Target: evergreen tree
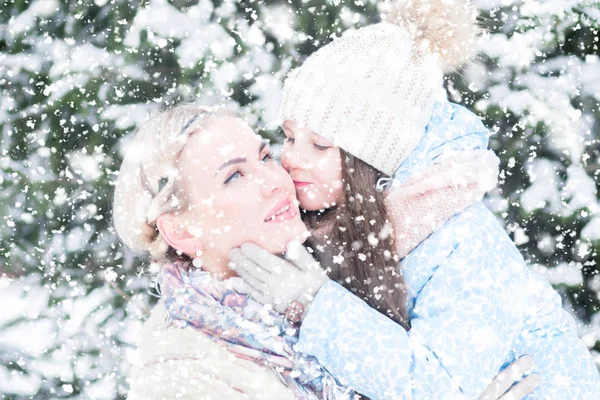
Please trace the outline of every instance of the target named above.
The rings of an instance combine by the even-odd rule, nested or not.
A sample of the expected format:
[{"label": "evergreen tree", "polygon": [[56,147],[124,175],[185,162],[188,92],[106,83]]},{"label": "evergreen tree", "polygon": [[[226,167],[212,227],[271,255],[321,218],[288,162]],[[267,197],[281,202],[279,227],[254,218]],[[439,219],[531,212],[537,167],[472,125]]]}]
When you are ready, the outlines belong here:
[{"label": "evergreen tree", "polygon": [[494,130],[492,146],[501,159],[501,188],[487,201],[506,222],[506,228],[533,269],[545,276],[565,298],[564,306],[582,322],[579,332],[589,347],[595,349],[595,357],[600,365],[600,336],[600,227],[598,193],[600,118],[600,53],[599,49],[600,9],[597,2],[590,1],[508,2],[501,8],[482,8],[482,18],[489,34],[479,62],[466,70],[463,76],[450,82],[450,91],[455,100],[463,102],[484,117],[486,124]]},{"label": "evergreen tree", "polygon": [[[276,111],[281,82],[287,71],[344,30],[378,21],[377,5],[374,0],[209,1],[155,0],[140,3],[123,0],[68,1],[48,0],[0,0],[0,162],[1,166],[0,287],[9,307],[0,314],[0,391],[4,398],[124,398],[136,337],[141,321],[155,300],[147,290],[152,285],[146,258],[128,251],[119,242],[110,223],[112,187],[132,129],[152,111],[191,97],[205,103],[228,97],[264,136],[278,142],[281,137],[271,123]],[[599,96],[598,30],[600,11],[591,1],[503,3],[501,8],[479,1],[491,38],[478,63],[447,80],[450,97],[481,114],[496,133],[492,145],[503,161],[502,187],[488,199],[532,265],[550,278],[564,294],[577,317],[589,327],[580,331],[589,346],[600,352],[599,276],[600,238],[597,196]]]}]

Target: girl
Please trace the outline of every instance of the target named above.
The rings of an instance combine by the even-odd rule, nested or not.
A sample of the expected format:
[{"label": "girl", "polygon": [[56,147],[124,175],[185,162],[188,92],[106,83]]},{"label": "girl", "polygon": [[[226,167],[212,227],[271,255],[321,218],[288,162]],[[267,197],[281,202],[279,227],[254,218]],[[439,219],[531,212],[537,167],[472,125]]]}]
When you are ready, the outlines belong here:
[{"label": "girl", "polygon": [[[150,270],[158,274],[162,298],[143,327],[139,347],[141,359],[134,372],[129,399],[326,399],[355,398],[354,392],[340,384],[311,357],[298,353],[294,348],[297,338],[287,321],[279,314],[266,310],[251,299],[234,291],[239,281],[228,267],[230,249],[250,240],[274,253],[283,253],[290,241],[302,241],[306,234],[306,228],[300,219],[292,180],[282,168],[272,161],[268,145],[241,120],[223,111],[212,111],[193,106],[180,106],[152,117],[138,130],[126,154],[116,183],[113,214],[116,231],[125,244],[133,250],[148,252],[153,260]],[[500,375],[488,393],[494,399],[515,380]],[[512,369],[519,378],[530,361],[522,358]],[[312,274],[313,280],[326,281],[326,275],[316,268]]]},{"label": "girl", "polygon": [[[560,296],[547,283],[530,273],[516,248],[490,211],[477,201],[495,184],[497,159],[486,149],[489,133],[473,113],[444,99],[442,86],[443,74],[461,65],[477,31],[461,2],[396,2],[388,21],[346,34],[316,52],[286,78],[280,110],[287,139],[281,160],[295,182],[297,194],[319,241],[332,255],[317,254],[330,270],[334,281],[309,283],[310,275],[250,244],[233,253],[237,271],[252,286],[246,289],[261,301],[299,315],[302,322],[297,350],[314,356],[343,383],[374,399],[477,399],[491,377],[520,355],[531,354],[543,381],[530,398],[543,399],[597,399],[600,392],[600,377],[587,348],[577,336],[574,320],[562,309]],[[293,281],[299,289],[291,292],[289,281]],[[378,314],[350,292],[362,297]]]}]

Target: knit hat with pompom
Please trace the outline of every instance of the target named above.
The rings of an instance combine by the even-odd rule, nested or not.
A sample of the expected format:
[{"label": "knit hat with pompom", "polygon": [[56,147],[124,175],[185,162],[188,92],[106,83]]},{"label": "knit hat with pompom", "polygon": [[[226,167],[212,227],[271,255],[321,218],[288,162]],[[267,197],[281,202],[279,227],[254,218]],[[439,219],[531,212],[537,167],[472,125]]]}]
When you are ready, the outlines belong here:
[{"label": "knit hat with pompom", "polygon": [[320,49],[307,58],[303,65],[291,71],[285,81],[279,113],[279,121],[292,120],[330,140],[336,145],[390,176],[422,138],[436,100],[444,99],[443,75],[456,70],[468,60],[474,52],[476,42],[480,32],[476,22],[476,10],[464,0],[395,0],[386,4],[382,22],[348,32]]}]

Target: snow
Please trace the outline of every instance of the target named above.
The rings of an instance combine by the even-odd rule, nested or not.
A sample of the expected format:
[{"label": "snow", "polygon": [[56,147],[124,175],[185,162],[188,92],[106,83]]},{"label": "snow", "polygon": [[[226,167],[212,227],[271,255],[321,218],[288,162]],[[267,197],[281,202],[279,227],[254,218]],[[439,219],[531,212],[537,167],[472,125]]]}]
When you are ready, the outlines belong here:
[{"label": "snow", "polygon": [[106,121],[114,121],[117,128],[122,129],[126,129],[141,125],[148,117],[149,113],[157,108],[151,104],[147,105],[131,104],[126,105],[111,105],[105,108],[101,114],[101,118]]},{"label": "snow", "polygon": [[81,175],[85,180],[90,181],[99,179],[102,175],[102,165],[105,160],[105,155],[100,151],[95,151],[94,154],[87,154],[87,149],[81,149],[83,150],[70,152],[66,157],[69,162],[69,166],[71,167],[71,171]]},{"label": "snow", "polygon": [[[110,217],[114,180],[134,129],[165,104],[186,98],[206,104],[236,96],[229,106],[272,139],[272,150],[279,155],[277,115],[282,82],[288,72],[331,35],[375,21],[366,9],[380,8],[379,1],[306,3],[221,1],[177,2],[154,0],[128,11],[124,0],[71,3],[54,0],[33,0],[21,12],[12,4],[2,11],[0,63],[0,200],[0,290],[4,304],[0,319],[0,392],[10,397],[111,399],[125,396],[130,368],[139,359],[135,347],[142,324],[150,309],[148,265],[137,267],[141,260],[118,244]],[[497,214],[521,251],[536,262],[530,267],[565,293],[585,291],[598,301],[583,311],[591,322],[578,321],[579,334],[590,348],[600,344],[600,313],[592,308],[600,303],[600,274],[593,275],[600,238],[600,210],[597,186],[600,85],[600,58],[597,52],[600,11],[594,3],[575,0],[474,0],[478,8],[489,13],[490,32],[478,58],[455,78],[449,91],[482,115],[495,134],[492,144],[503,161],[502,185],[487,196],[484,203]],[[553,221],[548,227],[534,223],[536,214]],[[343,255],[336,255],[333,262],[343,263]],[[600,366],[600,352],[591,352]],[[582,305],[564,303],[568,310]],[[542,265],[538,256],[552,261]],[[584,42],[564,42],[570,37]]]},{"label": "snow", "polygon": [[251,93],[258,98],[254,107],[263,114],[263,119],[267,124],[267,129],[274,129],[277,125],[278,110],[280,98],[280,95],[273,95],[281,92],[281,83],[279,80],[268,74],[264,74],[256,77],[255,82],[249,89]]},{"label": "snow", "polygon": [[581,232],[581,237],[588,240],[593,241],[600,240],[600,216],[594,216],[586,225]]},{"label": "snow", "polygon": [[12,54],[0,53],[0,64],[6,72],[8,76],[16,76],[23,70],[34,72],[40,71],[44,62],[44,58],[39,54]]},{"label": "snow", "polygon": [[39,280],[37,279],[28,281],[28,284],[23,284],[13,279],[5,277],[0,277],[0,289],[7,304],[10,304],[10,307],[4,307],[2,313],[0,313],[0,326],[6,326],[10,322],[22,317],[31,318],[35,318],[39,315],[39,311],[48,304],[49,292],[43,288],[38,286]]},{"label": "snow", "polygon": [[588,175],[583,167],[579,165],[571,165],[567,170],[567,180],[565,186],[562,191],[562,195],[568,202],[563,212],[566,216],[575,213],[578,209],[587,208],[593,214],[599,213],[600,209],[597,199],[597,193],[596,184],[593,178]]},{"label": "snow", "polygon": [[5,393],[10,393],[23,396],[32,396],[36,394],[42,382],[42,378],[35,375],[28,375],[15,373],[10,371],[3,366],[0,366],[0,392]]},{"label": "snow", "polygon": [[555,172],[557,165],[549,160],[541,159],[536,159],[526,167],[532,185],[525,190],[521,196],[521,204],[524,210],[529,213],[539,208],[546,208],[552,213],[559,213],[561,209],[561,199],[560,192],[557,188],[557,179]]},{"label": "snow", "polygon": [[208,23],[208,18],[212,10],[212,3],[206,0],[200,2],[195,6],[189,7],[185,14],[176,9],[165,0],[153,0],[145,7],[138,12],[124,40],[125,45],[132,47],[138,47],[140,38],[139,36],[142,30],[147,30],[149,34],[149,38],[157,44],[161,39],[170,38],[182,39],[188,36],[192,32],[196,31],[198,27]]},{"label": "snow", "polygon": [[227,34],[227,33],[220,25],[209,25],[195,30],[191,34],[184,38],[178,47],[176,53],[180,61],[181,65],[187,68],[195,68],[206,56],[210,50],[220,50],[221,58],[229,58],[235,44],[235,39]]},{"label": "snow", "polygon": [[91,70],[102,67],[120,67],[121,60],[105,50],[96,47],[90,44],[85,44],[70,48],[69,44],[63,45],[59,45],[60,41],[56,40],[53,43],[55,50],[53,51],[56,61],[50,70],[50,76],[56,78],[70,72],[82,72]]},{"label": "snow", "polygon": [[51,16],[58,5],[58,0],[38,0],[31,3],[31,5],[23,12],[19,14],[16,18],[12,18],[9,22],[9,32],[14,35],[17,35],[26,31],[30,30],[33,26],[36,18]]},{"label": "snow", "polygon": [[581,272],[582,264],[578,263],[562,263],[554,267],[550,268],[540,265],[536,265],[531,268],[536,273],[540,275],[552,284],[556,285],[579,286],[583,284],[583,278]]},{"label": "snow", "polygon": [[295,19],[293,11],[285,5],[276,5],[272,7],[265,7],[261,10],[264,14],[264,30],[277,38],[279,42],[290,43],[292,45],[298,41],[298,37],[297,33],[294,29],[295,25]]}]

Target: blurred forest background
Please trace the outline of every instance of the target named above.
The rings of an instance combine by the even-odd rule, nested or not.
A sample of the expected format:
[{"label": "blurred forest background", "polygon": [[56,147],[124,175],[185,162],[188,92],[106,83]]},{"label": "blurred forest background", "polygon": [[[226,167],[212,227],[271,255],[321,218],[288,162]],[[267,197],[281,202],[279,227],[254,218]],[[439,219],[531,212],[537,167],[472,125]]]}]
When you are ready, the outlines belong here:
[{"label": "blurred forest background", "polygon": [[[340,32],[379,20],[378,1],[305,0],[183,1],[150,0],[143,2],[120,0],[0,0],[0,299],[0,393],[4,399],[39,398],[124,399],[128,388],[127,381],[140,322],[155,301],[147,260],[123,249],[111,226],[111,201],[115,177],[132,130],[151,111],[186,97],[208,103],[227,96],[262,134],[278,142],[282,135],[270,123],[276,112],[282,80],[288,70]],[[570,0],[475,0],[489,35],[475,63],[446,81],[449,98],[477,112],[493,132],[492,146],[502,159],[501,185],[485,201],[495,211],[533,268],[552,282],[564,297],[565,307],[577,318],[581,335],[600,366],[600,209],[598,191],[600,168],[600,7],[598,1]]]}]

